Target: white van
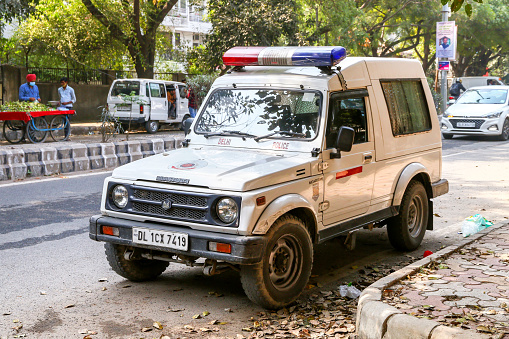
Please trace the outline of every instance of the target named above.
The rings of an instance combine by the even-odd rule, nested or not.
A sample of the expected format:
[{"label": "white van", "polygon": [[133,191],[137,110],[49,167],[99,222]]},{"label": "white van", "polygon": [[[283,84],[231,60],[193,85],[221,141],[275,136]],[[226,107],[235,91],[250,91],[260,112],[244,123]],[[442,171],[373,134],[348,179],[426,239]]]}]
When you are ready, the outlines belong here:
[{"label": "white van", "polygon": [[452,84],[456,83],[457,80],[461,80],[463,86],[467,89],[471,88],[472,87],[482,86],[495,85],[504,85],[504,84],[501,80],[501,78],[493,76],[473,76],[469,77],[461,77],[453,78]]},{"label": "white van", "polygon": [[400,251],[416,250],[427,231],[433,229],[433,199],[448,192],[448,181],[442,178],[442,146],[440,128],[431,92],[421,65],[417,60],[381,58],[345,58],[347,52],[341,47],[238,47],[227,51],[223,57],[225,65],[234,66],[233,70],[215,81],[196,117],[185,122],[187,135],[182,148],[139,160],[118,168],[105,180],[101,204],[101,214],[91,217],[89,227],[90,239],[105,242],[107,261],[117,274],[134,281],[151,280],[162,274],[170,263],[203,266],[203,274],[212,275],[233,269],[239,272],[244,291],[251,300],[269,309],[281,308],[293,302],[306,287],[311,273],[314,246],[337,236],[346,235],[348,248],[354,248],[355,230],[387,227],[389,242]]},{"label": "white van", "polygon": [[[112,84],[108,95],[107,102],[110,113],[120,121],[123,125],[127,125],[129,121],[136,124],[144,125],[148,133],[155,133],[158,131],[160,124],[173,124],[181,127],[183,121],[190,117],[188,106],[188,99],[185,98],[186,90],[186,86],[183,82],[168,81],[149,79],[117,79]],[[171,90],[175,90],[175,105],[173,110],[167,98],[167,92]],[[125,100],[123,95],[130,95],[134,94],[134,100],[130,99]]]}]

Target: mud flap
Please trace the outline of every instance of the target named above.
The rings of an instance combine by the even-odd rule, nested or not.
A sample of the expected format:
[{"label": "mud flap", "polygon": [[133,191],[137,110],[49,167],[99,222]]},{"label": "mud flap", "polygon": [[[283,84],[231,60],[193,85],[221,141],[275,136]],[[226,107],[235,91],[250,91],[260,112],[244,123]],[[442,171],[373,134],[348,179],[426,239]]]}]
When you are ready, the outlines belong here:
[{"label": "mud flap", "polygon": [[432,200],[428,200],[428,219],[427,230],[433,230],[433,215],[434,217],[433,210],[433,202]]}]

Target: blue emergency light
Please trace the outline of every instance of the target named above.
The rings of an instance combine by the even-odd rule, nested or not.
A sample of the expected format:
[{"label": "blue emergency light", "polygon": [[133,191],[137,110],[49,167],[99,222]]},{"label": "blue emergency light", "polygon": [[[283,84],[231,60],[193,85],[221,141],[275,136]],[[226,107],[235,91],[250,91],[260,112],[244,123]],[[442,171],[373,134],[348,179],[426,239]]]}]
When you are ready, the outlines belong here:
[{"label": "blue emergency light", "polygon": [[223,64],[229,66],[304,66],[327,67],[334,66],[346,57],[346,48],[339,46],[306,46],[302,47],[235,47],[227,51],[223,56]]}]

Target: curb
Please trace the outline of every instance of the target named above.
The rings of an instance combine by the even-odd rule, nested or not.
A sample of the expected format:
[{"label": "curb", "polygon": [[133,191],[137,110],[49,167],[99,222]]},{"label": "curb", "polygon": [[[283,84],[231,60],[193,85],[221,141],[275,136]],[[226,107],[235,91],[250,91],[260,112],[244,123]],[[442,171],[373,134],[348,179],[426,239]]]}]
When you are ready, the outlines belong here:
[{"label": "curb", "polygon": [[487,339],[491,337],[475,331],[449,327],[432,320],[418,318],[401,312],[396,308],[382,302],[382,294],[384,290],[416,272],[429,263],[445,257],[470,244],[494,230],[507,225],[507,221],[490,227],[461,240],[458,244],[449,246],[427,257],[413,263],[377,281],[364,289],[358,301],[356,321],[357,335],[359,339],[454,339],[458,338],[467,339]]},{"label": "curb", "polygon": [[74,144],[56,147],[41,147],[37,149],[24,149],[0,150],[0,181],[23,179],[29,177],[35,177],[98,169],[112,169],[136,160],[181,147],[183,139],[170,137],[161,139],[147,139],[106,143]]}]

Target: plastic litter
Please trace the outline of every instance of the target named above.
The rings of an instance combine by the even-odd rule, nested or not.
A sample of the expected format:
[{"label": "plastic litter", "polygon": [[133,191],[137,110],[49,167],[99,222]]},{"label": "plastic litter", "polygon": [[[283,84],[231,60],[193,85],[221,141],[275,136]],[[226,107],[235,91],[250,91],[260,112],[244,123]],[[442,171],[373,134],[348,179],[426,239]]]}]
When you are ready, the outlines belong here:
[{"label": "plastic litter", "polygon": [[359,297],[361,293],[362,292],[355,287],[356,286],[348,285],[343,285],[339,286],[339,289],[341,297],[345,297],[345,296],[351,299],[355,299]]},{"label": "plastic litter", "polygon": [[493,225],[493,223],[492,223],[479,214],[475,214],[475,215],[469,217],[464,220],[461,227],[461,230],[463,237],[467,237],[489,227]]},{"label": "plastic litter", "polygon": [[428,250],[426,250],[423,255],[423,259],[424,258],[428,256],[433,254],[433,252]]}]

